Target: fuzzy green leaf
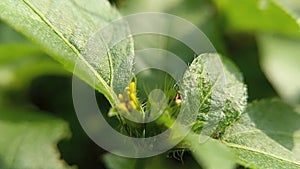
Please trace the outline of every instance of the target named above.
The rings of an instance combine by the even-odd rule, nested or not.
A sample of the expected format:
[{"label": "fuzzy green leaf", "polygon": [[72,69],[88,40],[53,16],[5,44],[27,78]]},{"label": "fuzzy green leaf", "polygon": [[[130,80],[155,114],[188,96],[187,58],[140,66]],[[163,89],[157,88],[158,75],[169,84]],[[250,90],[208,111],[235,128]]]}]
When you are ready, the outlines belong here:
[{"label": "fuzzy green leaf", "polygon": [[[203,54],[194,59],[194,60],[189,67],[188,71],[184,74],[183,81],[180,91],[182,98],[182,109],[189,108],[190,111],[197,112],[197,121],[194,126],[193,130],[198,134],[201,130],[201,135],[190,134],[185,140],[188,146],[193,152],[194,157],[207,169],[212,169],[223,168],[230,169],[234,168],[235,164],[234,156],[225,147],[219,143],[209,139],[209,141],[207,136],[218,137],[226,128],[228,126],[238,119],[245,109],[247,98],[246,88],[243,82],[243,77],[235,66],[229,60],[224,58],[222,61],[218,54]],[[217,155],[209,154],[216,151],[220,153]]]},{"label": "fuzzy green leaf", "polygon": [[[123,91],[130,81],[132,76],[133,52],[133,44],[131,39],[124,40],[108,50],[102,55],[96,52],[100,49],[106,48],[109,43],[113,43],[120,35],[128,35],[129,30],[125,24],[119,24],[111,29],[102,36],[102,34],[96,34],[98,31],[113,20],[120,17],[119,13],[105,0],[94,0],[82,1],[64,0],[60,1],[54,0],[42,0],[38,1],[32,0],[2,0],[0,3],[0,19],[7,23],[40,45],[52,56],[64,65],[67,70],[72,72],[76,63],[80,69],[76,72],[78,76],[104,94],[112,104],[116,100],[115,92]],[[92,83],[95,79],[95,84]]]},{"label": "fuzzy green leaf", "polygon": [[35,168],[52,169],[66,169],[75,168],[69,166],[61,159],[58,151],[56,145],[60,140],[69,136],[70,136],[70,132],[67,123],[61,120],[42,113],[30,112],[13,108],[3,107],[1,104],[0,111],[0,169],[31,169]]},{"label": "fuzzy green leaf", "polygon": [[212,135],[222,133],[226,127],[236,120],[242,113],[246,107],[247,97],[247,93],[245,85],[243,83],[243,79],[237,68],[228,60],[223,58],[223,62],[218,54],[203,54],[194,59],[194,60],[189,67],[189,71],[185,75],[183,79],[183,88],[180,90],[183,98],[183,103],[185,102],[184,98],[192,98],[186,102],[190,105],[197,104],[199,107],[197,120],[205,122],[204,128],[202,130],[202,134]]},{"label": "fuzzy green leaf", "polygon": [[300,168],[300,113],[295,111],[292,107],[278,100],[263,100],[265,101],[256,102],[248,106],[247,113],[243,114],[240,119],[227,129],[222,139],[224,143],[233,149],[237,154],[239,158],[239,163],[250,168],[259,168],[264,169],[268,168],[273,169],[281,169],[283,168],[296,169]]}]

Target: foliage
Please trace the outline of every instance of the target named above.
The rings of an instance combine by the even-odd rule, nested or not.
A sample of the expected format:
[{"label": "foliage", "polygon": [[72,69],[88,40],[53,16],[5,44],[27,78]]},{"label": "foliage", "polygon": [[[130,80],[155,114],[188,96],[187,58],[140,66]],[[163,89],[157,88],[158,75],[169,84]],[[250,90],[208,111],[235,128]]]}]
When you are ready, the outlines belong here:
[{"label": "foliage", "polygon": [[[230,169],[238,167],[257,168],[300,168],[300,83],[299,79],[300,5],[299,0],[188,0],[153,1],[125,0],[113,1],[112,5],[106,0],[90,0],[86,1],[68,0],[59,1],[49,0],[1,0],[0,6],[0,168],[26,169],[33,168],[97,168],[105,167],[113,169],[126,168],[185,168]],[[125,135],[140,137],[148,136],[145,132],[155,135],[169,127],[178,115],[179,107],[191,112],[185,122],[193,126],[191,131],[182,142],[168,152],[158,156],[142,159],[132,159],[116,156],[100,149],[87,137],[79,126],[71,101],[71,81],[72,73],[97,90],[97,98],[101,110],[111,125]],[[170,38],[158,36],[131,37],[120,42],[102,56],[98,57],[99,51],[107,49],[118,37],[130,34],[129,28],[125,22],[109,29],[107,38],[97,34],[99,30],[122,15],[148,11],[167,12],[191,21],[209,37],[220,54],[206,53],[196,56],[190,49]],[[134,76],[134,50],[146,47],[167,49],[177,55],[189,65],[180,83],[176,83],[164,73],[152,70]],[[137,124],[120,117],[116,109],[123,105],[122,109],[128,113],[137,110],[144,116],[151,107],[156,107],[146,93],[153,88],[162,88],[166,94],[166,108],[162,116],[148,126]],[[204,144],[198,141],[203,135],[207,135],[208,139]],[[70,140],[61,142],[65,137]],[[241,68],[240,72],[234,62]],[[137,84],[137,89],[131,85]],[[77,70],[73,72],[76,65]],[[220,59],[220,63],[215,62]]]}]

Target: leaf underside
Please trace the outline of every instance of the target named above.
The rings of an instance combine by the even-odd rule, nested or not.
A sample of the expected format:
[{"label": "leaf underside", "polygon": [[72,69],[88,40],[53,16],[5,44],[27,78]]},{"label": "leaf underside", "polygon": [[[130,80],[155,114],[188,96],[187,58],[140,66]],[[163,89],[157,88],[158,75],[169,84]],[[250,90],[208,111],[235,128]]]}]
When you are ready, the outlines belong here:
[{"label": "leaf underside", "polygon": [[[217,54],[203,54],[194,59],[183,79],[183,87],[181,91],[183,99],[183,103],[185,103],[185,98],[190,98],[188,105],[198,105],[197,121],[201,121],[206,123],[201,132],[210,136],[215,133],[220,133],[224,132],[225,128],[237,119],[243,112],[246,106],[247,100],[247,95],[246,86],[244,85],[242,76],[234,65],[228,60],[224,58],[221,61],[221,57]],[[193,100],[194,104],[190,104]]]},{"label": "leaf underside", "polygon": [[299,112],[295,112],[293,108],[282,102],[277,100],[266,100],[258,102],[252,103],[248,108],[246,113],[242,115],[240,119],[236,122],[227,130],[222,138],[223,142],[230,147],[238,154],[239,162],[245,166],[252,168],[259,168],[264,169],[268,168],[272,169],[293,168],[300,168],[300,116]]},{"label": "leaf underside", "polygon": [[[111,30],[102,32],[102,29],[112,21],[120,17],[116,9],[110,6],[109,2],[105,0],[91,0],[87,1],[71,0],[60,0],[62,1],[48,0],[35,1],[33,0],[3,0],[0,4],[0,19],[7,23],[43,47],[45,51],[65,66],[66,69],[73,72],[76,63],[77,67],[75,74],[104,94],[113,105],[116,93],[121,93],[130,81],[132,77],[133,53],[133,44],[132,39],[126,39],[116,44],[115,42],[121,34],[123,36],[130,34],[126,24],[110,25]],[[98,49],[102,49],[105,51],[99,52]]]}]

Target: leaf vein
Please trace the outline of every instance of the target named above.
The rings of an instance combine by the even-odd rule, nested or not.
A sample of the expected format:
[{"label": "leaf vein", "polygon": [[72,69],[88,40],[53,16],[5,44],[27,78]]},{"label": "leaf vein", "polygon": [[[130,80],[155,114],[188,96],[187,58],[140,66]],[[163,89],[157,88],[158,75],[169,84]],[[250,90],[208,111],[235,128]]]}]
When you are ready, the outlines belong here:
[{"label": "leaf vein", "polygon": [[89,68],[99,81],[100,83],[105,89],[102,90],[103,94],[107,97],[108,101],[110,102],[112,106],[116,105],[115,102],[117,99],[115,98],[117,98],[112,90],[101,77],[98,73],[84,58],[80,53],[78,49],[73,45],[56,29],[54,25],[53,25],[44,17],[40,11],[39,11],[29,2],[25,0],[22,0],[26,6],[36,14],[46,25],[50,27],[59,38],[72,50],[85,65]]},{"label": "leaf vein", "polygon": [[265,153],[267,152],[260,151],[256,149],[248,147],[233,143],[230,143],[223,141],[224,143],[225,144],[229,146],[229,147],[238,148],[236,149],[241,149],[254,152],[256,153],[260,153],[266,156],[270,156],[269,157],[277,159],[281,161],[285,161],[292,164],[297,165],[300,167],[300,163],[296,161],[293,161],[280,157],[273,154]]}]

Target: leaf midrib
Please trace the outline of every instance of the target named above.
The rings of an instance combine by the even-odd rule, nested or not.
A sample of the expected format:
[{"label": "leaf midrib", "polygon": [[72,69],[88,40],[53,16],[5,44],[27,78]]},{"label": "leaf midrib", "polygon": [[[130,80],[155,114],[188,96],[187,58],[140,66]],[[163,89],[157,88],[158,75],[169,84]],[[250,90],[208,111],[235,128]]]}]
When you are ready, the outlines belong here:
[{"label": "leaf midrib", "polygon": [[280,157],[273,154],[269,154],[265,152],[252,148],[248,147],[233,143],[225,142],[227,141],[222,141],[224,144],[228,146],[233,148],[242,149],[247,151],[251,151],[257,153],[259,153],[266,156],[277,159],[281,161],[287,162],[300,167],[300,163],[296,161],[293,161]]},{"label": "leaf midrib", "polygon": [[108,59],[110,71],[109,78],[110,76],[110,84],[108,85],[112,86],[113,84],[114,79],[113,78],[114,71],[113,68],[112,57],[109,51],[110,50],[106,43],[105,42],[104,38],[101,34],[100,36],[101,40],[104,42],[104,46],[107,52]]},{"label": "leaf midrib", "polygon": [[[117,97],[116,96],[112,90],[107,84],[100,76],[96,70],[88,63],[80,53],[77,48],[73,45],[56,29],[54,25],[53,25],[43,16],[41,12],[37,10],[34,6],[25,0],[22,0],[26,6],[36,14],[48,27],[52,29],[55,34],[74,52],[83,63],[89,68],[99,81],[100,83],[104,88],[105,89],[98,89],[101,90],[113,107],[115,104],[116,106],[115,102]],[[110,64],[109,66],[111,66]]]}]

